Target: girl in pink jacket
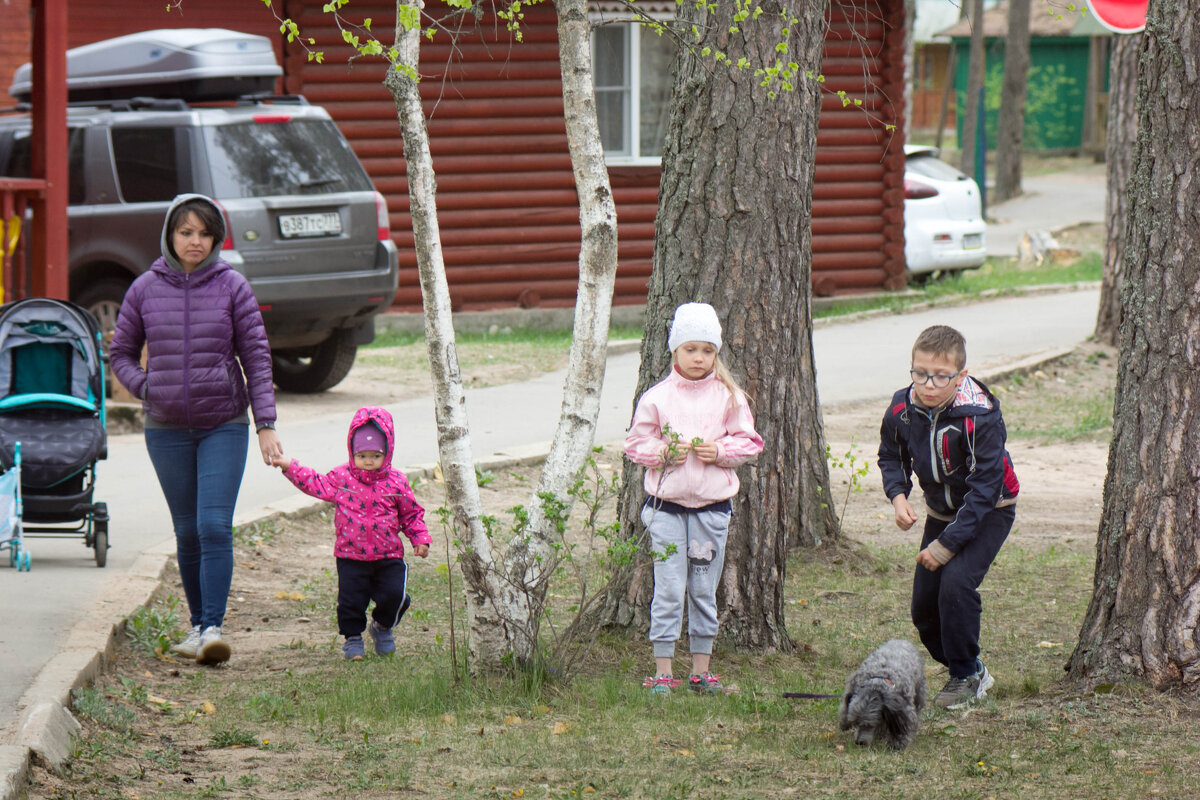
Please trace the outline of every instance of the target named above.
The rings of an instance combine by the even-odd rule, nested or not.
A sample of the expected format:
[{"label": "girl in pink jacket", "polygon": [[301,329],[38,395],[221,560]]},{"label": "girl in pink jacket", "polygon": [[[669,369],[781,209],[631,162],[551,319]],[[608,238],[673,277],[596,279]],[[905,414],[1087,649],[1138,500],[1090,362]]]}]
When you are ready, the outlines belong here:
[{"label": "girl in pink jacket", "polygon": [[652,694],[667,694],[681,682],[672,676],[675,643],[681,634],[684,597],[688,603],[689,633],[692,668],[688,688],[712,695],[721,691],[720,676],[710,673],[711,648],[718,628],[715,592],[722,569],[732,504],[740,484],[733,468],[756,456],[764,448],[745,395],[719,359],[722,329],[712,305],[688,302],[676,310],[668,342],[673,355],[670,375],[641,395],[624,444],[625,454],[634,462],[645,467],[644,487],[648,496],[641,512],[654,556],[654,590],[649,637],[654,647],[656,674],[643,682]]},{"label": "girl in pink jacket", "polygon": [[304,493],[335,504],[336,556],[339,583],[337,613],[339,633],[346,638],[342,649],[347,660],[361,661],[365,653],[362,634],[367,625],[366,612],[371,599],[375,604],[369,628],[377,655],[389,655],[396,650],[392,630],[412,602],[406,591],[407,573],[401,531],[409,539],[417,556],[426,557],[432,540],[423,519],[424,509],[417,503],[405,475],[391,464],[394,450],[394,428],[391,414],[379,407],[363,407],[355,413],[347,439],[351,460],[323,475],[291,458],[276,457],[271,463],[282,468],[284,475]]}]

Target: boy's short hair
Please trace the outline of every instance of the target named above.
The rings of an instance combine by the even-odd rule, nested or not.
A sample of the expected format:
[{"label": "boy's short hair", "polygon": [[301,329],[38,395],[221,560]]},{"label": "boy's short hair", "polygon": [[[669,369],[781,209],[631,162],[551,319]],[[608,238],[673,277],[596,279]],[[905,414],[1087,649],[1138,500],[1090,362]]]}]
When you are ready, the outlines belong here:
[{"label": "boy's short hair", "polygon": [[935,325],[927,328],[919,334],[912,348],[913,355],[919,351],[952,358],[960,371],[965,367],[966,358],[965,340],[961,333],[951,327],[943,325]]}]

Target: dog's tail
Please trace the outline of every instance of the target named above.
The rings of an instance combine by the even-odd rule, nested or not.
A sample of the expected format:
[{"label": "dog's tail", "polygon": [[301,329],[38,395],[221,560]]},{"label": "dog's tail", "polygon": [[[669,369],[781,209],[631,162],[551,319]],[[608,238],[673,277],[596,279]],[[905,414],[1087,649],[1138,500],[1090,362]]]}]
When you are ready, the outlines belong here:
[{"label": "dog's tail", "polygon": [[816,693],[794,692],[783,692],[782,695],[784,698],[805,699],[819,699],[840,698],[842,694],[824,694]]}]

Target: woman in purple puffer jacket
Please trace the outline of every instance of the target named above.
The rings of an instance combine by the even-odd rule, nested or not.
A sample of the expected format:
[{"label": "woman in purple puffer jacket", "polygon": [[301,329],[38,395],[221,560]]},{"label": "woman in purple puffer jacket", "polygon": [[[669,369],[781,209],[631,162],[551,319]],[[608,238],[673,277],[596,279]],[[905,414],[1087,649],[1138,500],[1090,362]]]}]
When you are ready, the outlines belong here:
[{"label": "woman in purple puffer jacket", "polygon": [[[248,281],[219,256],[226,232],[222,210],[207,197],[193,194],[178,196],[167,213],[162,234],[162,257],[133,282],[123,301],[111,347],[111,363],[117,379],[144,404],[146,445],[173,519],[181,579],[191,614],[191,632],[171,650],[205,665],[228,660],[231,649],[220,633],[232,578],[232,516],[247,456],[249,408],[253,409],[260,450],[266,464],[283,453],[273,426],[276,420],[270,351],[258,306]],[[140,361],[144,344],[148,352],[145,369]]]}]

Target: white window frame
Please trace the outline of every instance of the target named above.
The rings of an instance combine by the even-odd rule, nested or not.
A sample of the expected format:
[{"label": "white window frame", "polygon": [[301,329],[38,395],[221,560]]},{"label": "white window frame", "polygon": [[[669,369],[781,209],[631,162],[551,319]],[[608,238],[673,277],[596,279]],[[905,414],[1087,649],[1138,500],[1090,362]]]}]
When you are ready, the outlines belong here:
[{"label": "white window frame", "polygon": [[[625,77],[627,81],[624,91],[626,125],[624,132],[628,145],[628,152],[605,150],[605,161],[610,166],[657,166],[661,164],[661,155],[640,155],[641,140],[641,38],[645,36],[658,37],[656,33],[634,19],[630,12],[624,11],[618,14],[593,12],[590,16],[593,26],[591,42],[593,66],[598,58],[595,31],[602,27],[620,26],[625,32]],[[647,13],[651,18],[668,22],[675,18],[673,14],[659,13]]]}]

